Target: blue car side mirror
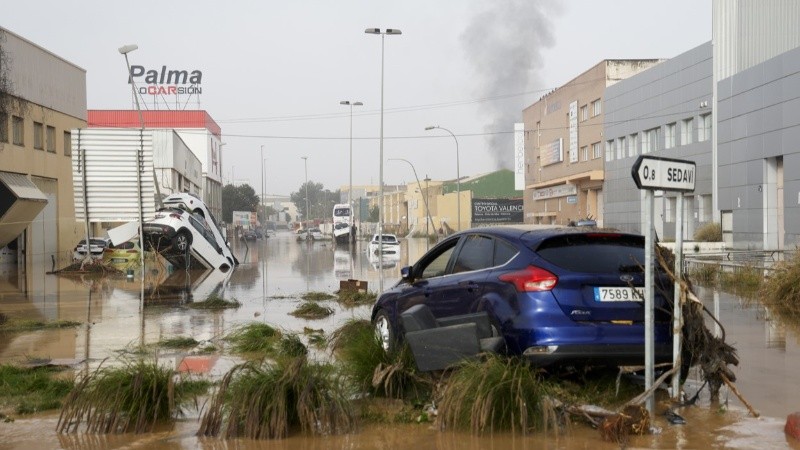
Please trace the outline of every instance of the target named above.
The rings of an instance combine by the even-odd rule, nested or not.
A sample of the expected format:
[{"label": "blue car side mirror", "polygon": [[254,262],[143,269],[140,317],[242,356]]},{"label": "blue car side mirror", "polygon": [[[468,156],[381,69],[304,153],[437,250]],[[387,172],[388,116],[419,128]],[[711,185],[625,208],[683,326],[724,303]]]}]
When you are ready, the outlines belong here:
[{"label": "blue car side mirror", "polygon": [[401,278],[405,280],[408,280],[412,278],[412,266],[406,266],[401,268]]}]

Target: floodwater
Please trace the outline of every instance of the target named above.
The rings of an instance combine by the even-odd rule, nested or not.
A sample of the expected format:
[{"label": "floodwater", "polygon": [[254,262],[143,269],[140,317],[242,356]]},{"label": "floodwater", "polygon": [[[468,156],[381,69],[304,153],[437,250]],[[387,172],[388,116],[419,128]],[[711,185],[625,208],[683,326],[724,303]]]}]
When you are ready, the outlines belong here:
[{"label": "floodwater", "polygon": [[[79,367],[94,367],[106,358],[118,357],[120,350],[177,336],[191,336],[199,341],[219,338],[238,325],[260,321],[297,333],[307,327],[331,331],[350,318],[369,318],[370,307],[345,308],[329,301],[336,314],[321,320],[301,320],[288,314],[301,302],[299,295],[309,291],[333,292],[339,288],[339,281],[351,278],[367,281],[371,290],[378,290],[381,265],[385,288],[399,280],[399,268],[417,260],[427,249],[425,239],[404,240],[401,255],[385,258],[382,264],[366,254],[366,243],[359,243],[352,251],[337,249],[332,242],[300,243],[287,231],[267,240],[233,244],[241,265],[230,274],[146,271],[144,306],[139,298],[142,285],[138,272],[133,279],[91,276],[65,277],[36,273],[35,292],[21,293],[15,271],[0,270],[0,312],[12,318],[77,320],[83,324],[79,328],[0,334],[0,363],[23,362],[29,358],[50,358]],[[800,448],[800,444],[783,435],[785,415],[800,410],[800,389],[796,388],[800,366],[799,331],[785,326],[762,307],[753,306],[729,294],[701,289],[697,292],[710,311],[717,311],[729,341],[737,348],[741,363],[736,370],[738,391],[763,415],[757,419],[751,417],[731,392],[722,389],[722,405],[709,405],[707,401],[677,410],[687,421],[686,425],[672,426],[660,415],[654,418],[661,434],[630,438],[629,448],[760,448]],[[179,420],[174,427],[141,435],[98,436],[82,434],[56,435],[57,412],[18,417],[12,423],[0,423],[0,449],[52,448],[263,449],[523,449],[614,449],[620,446],[600,441],[598,432],[578,423],[561,435],[541,433],[526,437],[501,434],[480,437],[434,429],[430,424],[408,425],[369,425],[350,435],[321,437],[296,436],[276,441],[222,440],[194,437],[198,426],[196,414]],[[166,351],[159,353],[159,360],[176,368],[221,375],[236,362],[233,358]],[[213,293],[242,302],[241,308],[222,311],[208,311],[185,308],[185,303],[203,300]],[[685,390],[691,395],[700,386],[690,379]],[[658,404],[657,412],[667,409],[666,402]]]}]

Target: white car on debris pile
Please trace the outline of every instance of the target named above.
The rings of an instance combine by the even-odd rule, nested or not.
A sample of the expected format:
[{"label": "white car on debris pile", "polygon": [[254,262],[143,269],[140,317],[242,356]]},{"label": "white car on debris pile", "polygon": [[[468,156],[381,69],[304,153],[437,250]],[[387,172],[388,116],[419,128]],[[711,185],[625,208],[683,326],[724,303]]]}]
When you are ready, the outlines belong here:
[{"label": "white car on debris pile", "polygon": [[190,212],[184,209],[171,207],[159,209],[154,219],[143,224],[143,230],[146,248],[159,252],[166,259],[175,266],[181,268],[218,269],[224,272],[234,267],[237,263],[225,241],[218,240],[216,235],[221,235],[218,231],[215,233],[200,214]]}]

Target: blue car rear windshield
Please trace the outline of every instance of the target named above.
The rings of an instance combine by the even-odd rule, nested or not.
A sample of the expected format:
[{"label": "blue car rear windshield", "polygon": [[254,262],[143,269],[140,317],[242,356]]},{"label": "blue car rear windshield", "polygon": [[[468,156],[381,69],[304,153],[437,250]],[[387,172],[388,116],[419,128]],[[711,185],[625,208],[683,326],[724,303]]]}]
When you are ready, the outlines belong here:
[{"label": "blue car rear windshield", "polygon": [[641,272],[645,261],[644,256],[644,238],[640,236],[619,234],[587,233],[552,237],[542,242],[536,249],[536,253],[547,261],[566,270],[583,273],[606,273]]}]

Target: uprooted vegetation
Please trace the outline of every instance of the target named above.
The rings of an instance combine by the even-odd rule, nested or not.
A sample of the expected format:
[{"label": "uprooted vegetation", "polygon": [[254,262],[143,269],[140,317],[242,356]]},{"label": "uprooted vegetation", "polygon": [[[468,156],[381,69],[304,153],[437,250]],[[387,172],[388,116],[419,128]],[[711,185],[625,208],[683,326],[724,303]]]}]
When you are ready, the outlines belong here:
[{"label": "uprooted vegetation", "polygon": [[289,314],[299,318],[310,319],[319,319],[330,316],[334,312],[331,308],[322,306],[316,303],[307,301],[301,304],[293,311],[289,313]]},{"label": "uprooted vegetation", "polygon": [[0,331],[32,331],[50,329],[75,328],[83,323],[69,320],[60,320],[44,321],[33,319],[7,319],[5,320],[0,320]]},{"label": "uprooted vegetation", "polygon": [[188,304],[189,307],[194,309],[219,310],[233,308],[239,308],[242,304],[236,299],[227,300],[219,296],[212,294],[205,300],[200,302],[196,302]]},{"label": "uprooted vegetation", "polygon": [[102,367],[92,372],[82,374],[65,400],[57,426],[57,432],[62,433],[76,432],[82,425],[88,433],[108,434],[132,432],[137,433],[150,432],[159,424],[173,421],[182,411],[182,407],[197,396],[205,393],[210,385],[207,381],[184,379],[177,379],[173,371],[153,361],[136,360],[117,367]]},{"label": "uprooted vegetation", "polygon": [[284,438],[289,435],[290,430],[297,428],[304,432],[321,435],[345,433],[353,430],[355,426],[355,415],[351,404],[336,377],[333,366],[309,362],[304,356],[272,363],[268,362],[259,364],[249,363],[234,367],[224,378],[201,422],[198,435],[229,438],[242,437],[253,439]]}]

